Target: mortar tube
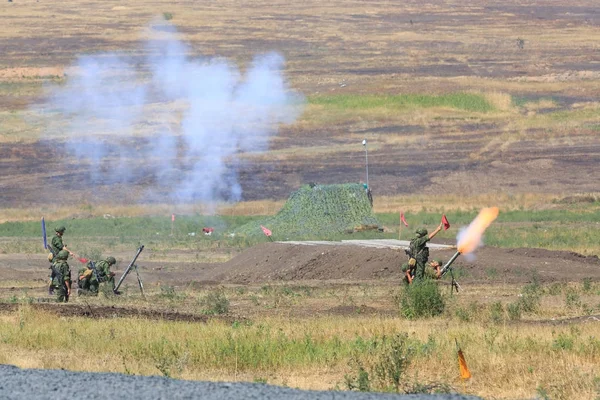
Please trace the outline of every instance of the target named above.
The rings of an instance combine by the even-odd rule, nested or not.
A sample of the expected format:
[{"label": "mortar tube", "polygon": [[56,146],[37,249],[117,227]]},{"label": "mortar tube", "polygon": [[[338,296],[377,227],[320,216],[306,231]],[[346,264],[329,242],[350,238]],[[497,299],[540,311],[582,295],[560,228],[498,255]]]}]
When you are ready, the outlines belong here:
[{"label": "mortar tube", "polygon": [[449,268],[451,265],[461,253],[458,250],[446,263],[442,268],[441,271],[441,276],[443,276],[449,269]]}]

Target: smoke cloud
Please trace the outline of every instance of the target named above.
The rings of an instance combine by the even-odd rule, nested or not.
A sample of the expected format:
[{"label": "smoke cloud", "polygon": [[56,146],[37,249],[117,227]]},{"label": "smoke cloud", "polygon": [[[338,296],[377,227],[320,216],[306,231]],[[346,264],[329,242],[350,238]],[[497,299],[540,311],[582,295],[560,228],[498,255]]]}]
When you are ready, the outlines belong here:
[{"label": "smoke cloud", "polygon": [[49,87],[45,102],[37,109],[44,118],[44,135],[52,142],[65,144],[65,157],[71,157],[85,182],[77,182],[91,189],[119,184],[115,188],[138,185],[147,201],[183,202],[224,200],[235,201],[242,199],[242,188],[238,179],[240,169],[246,164],[237,155],[246,152],[261,152],[267,150],[270,137],[276,134],[280,125],[293,123],[302,111],[304,99],[300,95],[291,91],[283,75],[284,58],[276,53],[257,55],[244,72],[226,59],[193,58],[189,47],[177,38],[176,28],[164,21],[149,26],[150,37],[143,45],[143,56],[105,53],[81,56],[67,72],[66,83]]}]

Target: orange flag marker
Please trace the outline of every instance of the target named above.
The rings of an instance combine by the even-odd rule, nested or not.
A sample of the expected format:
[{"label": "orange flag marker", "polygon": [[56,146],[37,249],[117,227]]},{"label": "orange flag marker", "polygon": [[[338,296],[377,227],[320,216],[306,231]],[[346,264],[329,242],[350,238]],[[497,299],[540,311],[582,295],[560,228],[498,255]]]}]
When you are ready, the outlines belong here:
[{"label": "orange flag marker", "polygon": [[458,351],[458,359],[460,372],[460,376],[462,380],[466,380],[470,379],[472,375],[471,374],[466,362],[464,355],[458,344],[457,340],[455,339],[456,344]]}]

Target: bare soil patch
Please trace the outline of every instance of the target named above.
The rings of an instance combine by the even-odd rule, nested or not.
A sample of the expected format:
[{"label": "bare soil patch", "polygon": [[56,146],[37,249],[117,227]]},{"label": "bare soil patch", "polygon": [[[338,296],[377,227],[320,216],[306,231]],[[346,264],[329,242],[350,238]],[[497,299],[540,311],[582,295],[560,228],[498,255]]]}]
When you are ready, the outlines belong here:
[{"label": "bare soil patch", "polygon": [[[156,261],[139,261],[140,273],[146,285],[169,285],[199,288],[223,284],[250,284],[274,282],[298,282],[302,281],[329,282],[394,281],[400,283],[401,277],[400,267],[406,260],[405,254],[400,250],[342,245],[294,245],[282,243],[264,243],[245,250],[227,262],[219,263],[208,263]],[[509,283],[520,284],[530,282],[534,276],[542,283],[559,282],[579,282],[585,278],[600,282],[600,259],[596,256],[585,256],[573,252],[528,248],[505,249],[485,246],[477,250],[473,262],[461,255],[453,265],[462,285],[474,283]],[[44,279],[48,274],[48,264],[43,255],[26,256],[5,254],[0,256],[0,280],[25,280]],[[449,259],[455,252],[451,249],[431,249],[430,258]],[[124,283],[138,286],[133,277],[129,277]],[[23,288],[7,288],[13,292]],[[79,267],[72,261],[71,269]]]},{"label": "bare soil patch", "polygon": [[[55,314],[62,317],[85,317],[97,319],[102,318],[112,318],[133,317],[157,320],[192,322],[206,322],[211,319],[217,318],[223,320],[228,320],[228,318],[202,315],[187,314],[174,311],[161,311],[161,310],[125,307],[89,305],[71,304],[33,303],[31,305],[34,309]],[[15,304],[0,303],[0,312],[12,312],[17,310],[21,305]]]}]

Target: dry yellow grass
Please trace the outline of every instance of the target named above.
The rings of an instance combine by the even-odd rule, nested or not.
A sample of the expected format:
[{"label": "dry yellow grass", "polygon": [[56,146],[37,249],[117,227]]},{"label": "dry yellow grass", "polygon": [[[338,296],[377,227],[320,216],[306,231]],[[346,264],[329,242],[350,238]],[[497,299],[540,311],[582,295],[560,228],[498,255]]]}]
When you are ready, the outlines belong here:
[{"label": "dry yellow grass", "polygon": [[[417,321],[408,321],[393,317],[334,316],[299,319],[263,317],[255,325],[234,327],[218,322],[203,324],[158,322],[141,319],[116,319],[94,320],[78,318],[59,318],[33,311],[24,305],[19,312],[1,316],[0,333],[4,338],[0,348],[0,362],[31,368],[59,368],[90,371],[115,371],[147,375],[168,371],[172,376],[187,379],[230,380],[266,379],[269,383],[282,384],[308,389],[331,389],[338,385],[343,386],[344,374],[355,372],[348,365],[349,350],[360,336],[364,341],[405,331],[415,343],[429,344],[430,350],[417,353],[406,377],[423,382],[446,382],[463,392],[459,379],[454,340],[459,340],[474,378],[465,385],[467,393],[502,399],[532,398],[541,387],[555,399],[590,399],[596,392],[594,380],[600,355],[600,342],[595,337],[599,322],[562,327],[545,324],[511,323],[487,326],[480,321],[466,322],[445,318]],[[320,356],[306,358],[298,353],[287,353],[294,340],[304,342],[308,337]],[[326,355],[334,337],[340,345],[339,358],[329,359]],[[262,356],[248,352],[248,348],[268,349],[279,340],[279,345]]]},{"label": "dry yellow grass", "polygon": [[[53,219],[105,217],[124,217],[168,215],[174,214],[179,215],[188,215],[192,214],[211,215],[244,216],[273,215],[277,213],[285,203],[285,200],[276,201],[270,200],[250,201],[229,204],[218,203],[212,204],[178,204],[174,205],[166,204],[144,205],[111,205],[107,204],[95,205],[85,204],[77,208],[64,206],[53,207],[9,208],[0,209],[0,223],[12,221],[27,221],[36,220],[45,215],[51,215]],[[554,201],[565,196],[554,194],[532,193],[509,194],[505,193],[491,193],[478,195],[464,196],[451,194],[447,195],[443,194],[435,196],[425,195],[376,196],[374,207],[375,213],[394,212],[401,210],[415,212],[423,210],[470,210],[488,206],[497,206],[506,210],[525,209],[539,209],[555,207]]]},{"label": "dry yellow grass", "polygon": [[540,209],[552,207],[552,201],[560,198],[561,196],[549,194],[533,193],[525,193],[512,195],[505,193],[495,193],[491,194],[487,194],[467,196],[442,194],[434,196],[428,195],[386,196],[377,196],[374,205],[375,212],[397,212],[400,210],[414,212],[423,211],[421,210],[433,211],[437,210],[441,211],[458,210],[466,211],[491,206],[497,206],[505,210],[528,209]]}]

